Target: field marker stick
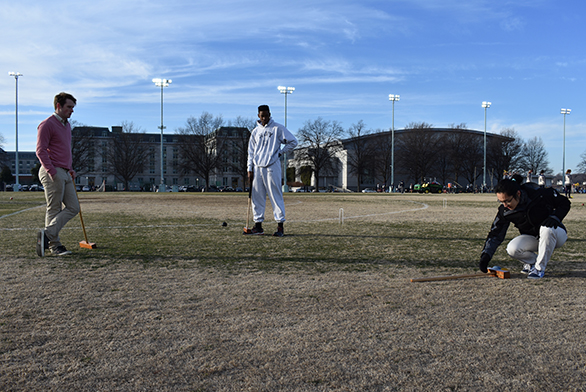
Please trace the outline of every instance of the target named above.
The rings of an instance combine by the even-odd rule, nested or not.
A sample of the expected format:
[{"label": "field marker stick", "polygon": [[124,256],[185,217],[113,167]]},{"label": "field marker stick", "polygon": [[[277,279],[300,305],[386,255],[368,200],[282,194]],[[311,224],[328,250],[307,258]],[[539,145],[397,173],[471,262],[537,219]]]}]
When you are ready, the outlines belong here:
[{"label": "field marker stick", "polygon": [[344,223],[344,210],[345,209],[341,208],[339,210],[339,223],[342,224]]}]

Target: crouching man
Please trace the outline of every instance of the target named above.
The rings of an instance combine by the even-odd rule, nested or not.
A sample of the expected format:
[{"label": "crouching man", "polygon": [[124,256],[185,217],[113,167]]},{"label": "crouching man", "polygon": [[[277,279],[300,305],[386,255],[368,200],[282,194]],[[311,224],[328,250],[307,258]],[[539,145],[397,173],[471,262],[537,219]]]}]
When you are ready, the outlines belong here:
[{"label": "crouching man", "polygon": [[543,277],[547,265],[553,253],[554,249],[563,246],[567,239],[567,231],[562,221],[572,207],[570,201],[553,188],[538,188],[536,184],[529,183],[521,184],[522,176],[514,176],[514,179],[503,179],[497,184],[495,191],[498,200],[501,204],[496,217],[489,232],[480,258],[479,267],[481,271],[486,273],[489,262],[504,239],[511,222],[521,234],[510,241],[507,247],[507,254],[523,263],[522,273],[528,274],[528,278],[539,279]]}]

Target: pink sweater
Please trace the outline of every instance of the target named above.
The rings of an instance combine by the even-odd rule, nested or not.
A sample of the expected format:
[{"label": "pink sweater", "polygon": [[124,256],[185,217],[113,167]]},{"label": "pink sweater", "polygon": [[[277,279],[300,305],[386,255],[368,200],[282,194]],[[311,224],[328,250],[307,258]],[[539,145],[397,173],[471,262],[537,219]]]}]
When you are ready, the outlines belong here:
[{"label": "pink sweater", "polygon": [[37,138],[36,154],[45,170],[53,177],[56,173],[56,168],[59,167],[71,170],[72,166],[71,141],[71,127],[69,123],[64,125],[53,115],[52,115],[39,124]]}]

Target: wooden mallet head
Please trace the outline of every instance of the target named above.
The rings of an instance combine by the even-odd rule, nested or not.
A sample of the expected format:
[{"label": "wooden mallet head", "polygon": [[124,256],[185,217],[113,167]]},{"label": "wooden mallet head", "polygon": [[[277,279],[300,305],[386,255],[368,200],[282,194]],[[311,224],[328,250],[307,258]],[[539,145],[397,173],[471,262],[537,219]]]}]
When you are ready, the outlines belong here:
[{"label": "wooden mallet head", "polygon": [[81,248],[93,249],[97,248],[97,247],[96,243],[94,243],[88,242],[84,240],[85,241],[81,241],[79,244]]},{"label": "wooden mallet head", "polygon": [[506,269],[502,268],[498,266],[488,267],[488,272],[495,275],[497,277],[501,279],[506,279],[510,278],[510,271]]}]

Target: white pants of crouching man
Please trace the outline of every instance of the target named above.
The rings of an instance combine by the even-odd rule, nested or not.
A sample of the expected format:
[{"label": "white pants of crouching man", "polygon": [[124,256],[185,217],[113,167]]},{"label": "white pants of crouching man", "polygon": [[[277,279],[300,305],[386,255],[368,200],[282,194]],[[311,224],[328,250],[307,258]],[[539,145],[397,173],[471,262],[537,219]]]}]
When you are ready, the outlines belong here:
[{"label": "white pants of crouching man", "polygon": [[534,264],[537,270],[544,271],[553,253],[554,249],[563,246],[567,240],[567,233],[563,228],[559,227],[554,229],[549,227],[541,226],[540,230],[539,237],[535,237],[531,235],[524,234],[517,237],[510,241],[507,247],[507,253],[512,257],[526,264]]},{"label": "white pants of crouching man", "polygon": [[254,222],[263,222],[266,204],[266,199],[267,193],[273,208],[275,222],[285,222],[285,211],[284,202],[281,185],[282,180],[281,169],[281,162],[278,160],[269,167],[254,167],[254,176],[252,190],[251,200],[253,211],[253,216]]}]

